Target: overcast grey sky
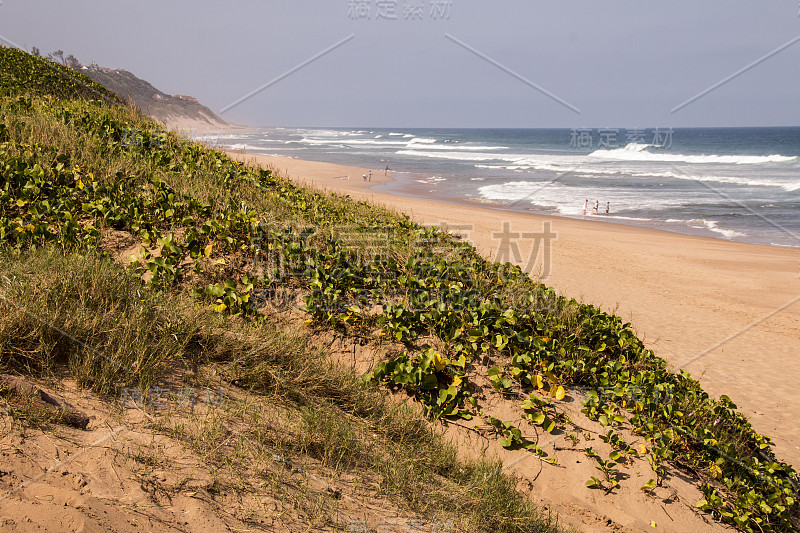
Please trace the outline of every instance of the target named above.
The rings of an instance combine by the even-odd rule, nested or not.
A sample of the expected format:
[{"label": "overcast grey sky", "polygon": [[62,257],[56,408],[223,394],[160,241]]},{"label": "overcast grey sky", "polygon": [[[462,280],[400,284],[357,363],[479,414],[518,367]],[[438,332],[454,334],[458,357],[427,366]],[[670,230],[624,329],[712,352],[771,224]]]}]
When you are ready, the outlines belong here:
[{"label": "overcast grey sky", "polygon": [[[241,1],[175,0],[120,2],[105,0],[3,0],[0,6],[0,36],[29,50],[33,45],[48,53],[59,48],[87,63],[94,59],[102,66],[127,69],[168,93],[193,94],[216,112],[352,35],[350,40],[223,114],[230,121],[260,126],[485,127],[643,127],[800,125],[800,40],[674,113],[670,110],[800,36],[799,0],[672,0],[668,2],[619,1],[451,0],[283,0]],[[367,5],[369,12],[357,10],[355,4]]]}]

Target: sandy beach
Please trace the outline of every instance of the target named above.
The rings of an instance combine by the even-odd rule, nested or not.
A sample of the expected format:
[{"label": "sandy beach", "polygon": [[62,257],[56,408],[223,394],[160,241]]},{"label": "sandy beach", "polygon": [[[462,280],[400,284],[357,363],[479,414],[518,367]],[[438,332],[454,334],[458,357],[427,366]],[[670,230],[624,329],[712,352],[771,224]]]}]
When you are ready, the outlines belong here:
[{"label": "sandy beach", "polygon": [[800,467],[800,432],[795,418],[800,406],[800,250],[749,244],[603,222],[601,216],[583,220],[529,214],[482,206],[467,206],[433,200],[397,196],[381,191],[381,185],[392,178],[373,168],[372,183],[361,179],[366,169],[277,157],[232,153],[233,157],[273,168],[295,180],[405,212],[419,223],[456,226],[486,258],[509,260],[525,267],[530,264],[533,239],[516,239],[503,251],[500,236],[506,223],[510,234],[530,232],[542,233],[547,222],[553,234],[549,267],[539,254],[530,271],[545,276],[543,281],[563,294],[616,313],[632,324],[654,352],[668,361],[674,370],[687,369],[712,396],[727,394],[751,421],[756,430],[773,438],[778,458]]}]

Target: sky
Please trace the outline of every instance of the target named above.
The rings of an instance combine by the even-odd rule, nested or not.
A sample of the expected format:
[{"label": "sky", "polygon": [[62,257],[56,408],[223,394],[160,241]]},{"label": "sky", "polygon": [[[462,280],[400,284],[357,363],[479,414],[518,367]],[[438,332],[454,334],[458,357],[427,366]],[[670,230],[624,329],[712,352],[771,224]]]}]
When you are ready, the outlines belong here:
[{"label": "sky", "polygon": [[106,0],[1,0],[0,5],[0,39],[29,50],[34,46],[46,53],[60,49],[84,62],[129,70],[169,94],[191,94],[227,120],[251,126],[477,128],[625,128],[749,126],[800,126],[800,0],[672,0],[668,2],[561,0],[278,0],[242,1],[172,0],[125,2]]}]

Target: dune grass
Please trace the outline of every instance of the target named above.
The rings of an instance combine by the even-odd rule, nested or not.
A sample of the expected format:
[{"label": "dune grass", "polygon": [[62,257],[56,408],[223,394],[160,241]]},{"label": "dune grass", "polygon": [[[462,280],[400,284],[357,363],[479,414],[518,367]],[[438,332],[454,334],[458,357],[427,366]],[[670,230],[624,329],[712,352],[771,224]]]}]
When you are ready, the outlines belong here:
[{"label": "dune grass", "polygon": [[[1,371],[57,379],[68,371],[79,383],[110,397],[122,387],[136,387],[146,392],[178,367],[190,372],[206,367],[247,393],[241,404],[228,404],[189,430],[186,419],[159,418],[155,427],[184,442],[210,463],[216,464],[231,485],[250,491],[247,472],[263,457],[263,447],[296,457],[308,457],[332,472],[362,473],[375,479],[384,495],[410,511],[457,521],[461,531],[557,532],[556,524],[516,491],[516,479],[501,472],[499,463],[459,461],[455,447],[415,408],[397,402],[368,384],[351,370],[335,363],[297,327],[280,328],[268,322],[252,323],[224,317],[167,293],[146,287],[140,279],[107,257],[94,253],[77,254],[50,247],[18,253],[6,251],[0,259],[1,296],[0,301],[0,351],[3,355]],[[255,450],[227,455],[220,442],[230,437],[229,427],[235,427],[244,447],[258,443]],[[11,413],[39,426],[49,421],[21,406],[8,406]],[[278,415],[287,420],[284,433],[277,439],[269,424]]]}]

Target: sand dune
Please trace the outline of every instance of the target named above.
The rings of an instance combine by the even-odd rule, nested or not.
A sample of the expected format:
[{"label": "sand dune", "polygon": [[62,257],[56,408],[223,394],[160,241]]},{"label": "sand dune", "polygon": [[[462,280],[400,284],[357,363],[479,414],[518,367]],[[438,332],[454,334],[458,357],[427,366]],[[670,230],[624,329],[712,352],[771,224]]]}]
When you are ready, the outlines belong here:
[{"label": "sand dune", "polygon": [[274,167],[294,179],[322,188],[342,192],[408,213],[416,221],[427,224],[445,223],[469,228],[466,236],[486,257],[508,259],[525,266],[529,263],[532,239],[517,240],[520,261],[515,261],[514,249],[498,250],[501,240],[493,237],[508,223],[510,232],[542,232],[546,222],[557,236],[552,243],[551,266],[543,273],[541,252],[532,270],[547,275],[544,281],[566,295],[611,310],[631,322],[650,347],[676,369],[686,368],[712,396],[727,394],[751,420],[756,430],[774,439],[776,456],[800,468],[800,429],[795,419],[800,407],[800,250],[741,243],[602,222],[534,215],[477,205],[471,206],[393,195],[381,191],[381,184],[392,178],[374,170],[372,183],[363,182],[364,169],[284,158],[230,153],[236,157]]}]

